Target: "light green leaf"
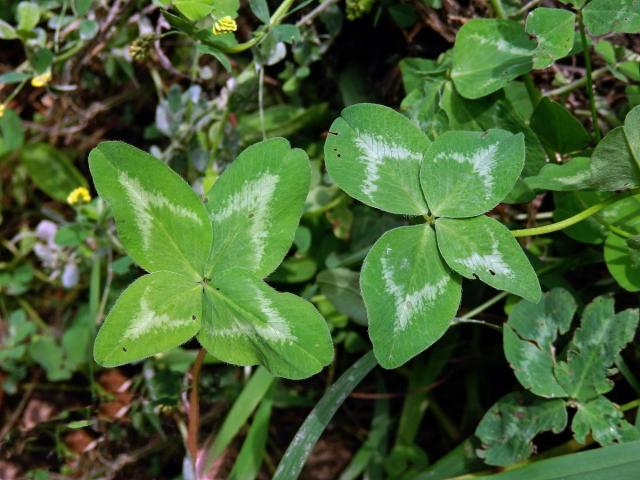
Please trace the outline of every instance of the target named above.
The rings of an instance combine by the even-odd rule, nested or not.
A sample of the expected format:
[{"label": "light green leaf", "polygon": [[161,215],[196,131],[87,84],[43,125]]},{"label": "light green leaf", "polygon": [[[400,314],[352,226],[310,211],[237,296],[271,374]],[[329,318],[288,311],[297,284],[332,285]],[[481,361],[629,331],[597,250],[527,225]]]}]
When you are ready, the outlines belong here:
[{"label": "light green leaf", "polygon": [[530,71],[533,67],[532,61],[536,46],[518,22],[509,20],[489,19],[473,19],[462,26],[457,35],[453,51],[453,67],[451,76],[459,93],[466,98],[477,98],[487,95],[500,89],[517,77]]},{"label": "light green leaf", "polygon": [[[626,290],[632,292],[636,292],[640,291],[640,250],[628,241],[631,239],[624,238],[614,233],[611,233],[606,237],[604,249],[604,258],[609,272],[619,285]],[[640,233],[640,222],[636,221],[634,225],[625,225],[625,230],[635,234]]]},{"label": "light green leaf", "polygon": [[568,331],[577,306],[571,294],[563,289],[557,288],[545,294],[541,301],[537,303],[522,301],[515,306],[509,316],[508,322],[503,326],[503,344],[505,356],[520,383],[528,390],[542,397],[563,397],[567,394],[557,381],[554,375],[554,367],[556,363],[556,348],[554,344],[558,336]]},{"label": "light green leaf", "polygon": [[193,337],[200,328],[202,312],[202,286],[186,276],[166,271],[159,271],[139,278],[126,289],[118,299],[106,318],[96,338],[94,346],[94,357],[97,363],[106,367],[113,367],[133,362],[178,346]]},{"label": "light green leaf", "polygon": [[244,150],[216,182],[208,193],[207,209],[212,223],[215,236],[207,270],[209,274],[237,267],[248,269],[262,279],[276,269],[290,248],[302,213],[310,182],[310,169],[307,154],[299,149],[292,149],[284,138],[275,138],[258,143]]},{"label": "light green leaf", "polygon": [[581,150],[587,147],[591,139],[589,134],[579,120],[574,117],[565,107],[545,97],[540,100],[530,120],[531,127],[546,147],[556,152],[563,154],[569,153]]},{"label": "light green leaf", "polygon": [[324,149],[326,166],[329,173],[338,186],[351,196],[368,205],[393,213],[415,215],[427,213],[428,209],[419,185],[419,171],[424,154],[430,144],[429,139],[407,118],[391,109],[380,105],[370,104],[358,104],[345,108],[342,112],[342,116],[334,121],[330,128]]},{"label": "light green leaf", "polygon": [[186,275],[195,281],[201,281],[205,272],[205,265],[212,243],[212,228],[204,206],[197,196],[181,177],[159,160],[136,148],[120,142],[103,142],[93,149],[89,156],[89,165],[97,191],[110,205],[113,210],[119,235],[129,255],[143,268],[150,272],[164,270]]},{"label": "light green leaf", "polygon": [[374,244],[363,264],[360,283],[369,321],[369,333],[377,360],[384,368],[396,368],[429,347],[443,335],[450,325],[459,306],[461,295],[460,279],[448,269],[437,249],[435,232],[428,224],[406,227],[400,227],[387,232]]},{"label": "light green leaf", "polygon": [[335,268],[322,271],[317,276],[317,283],[323,293],[335,307],[337,311],[346,315],[353,319],[357,323],[363,325],[367,325],[367,319],[366,312],[359,288],[359,273],[344,268]]},{"label": "light green leaf", "polygon": [[213,4],[212,15],[218,19],[227,16],[229,16],[233,18],[237,17],[240,4],[239,0],[216,0],[212,2]]},{"label": "light green leaf", "polygon": [[65,202],[68,195],[74,188],[87,186],[87,182],[83,176],[71,162],[64,152],[44,143],[30,144],[21,150],[21,159],[34,183],[43,191],[53,198],[61,202]]},{"label": "light green leaf", "polygon": [[633,339],[638,324],[639,314],[638,309],[628,309],[616,314],[614,308],[614,300],[609,297],[600,296],[588,305],[582,314],[581,327],[577,329],[567,349],[567,360],[555,365],[555,375],[557,380],[570,397],[582,402],[589,400],[609,391],[613,388],[613,383],[608,377],[611,373],[611,368],[617,356],[627,343]]},{"label": "light green leaf", "polygon": [[593,0],[583,9],[584,23],[593,35],[602,35],[610,32],[627,33],[640,33],[640,1],[636,0]]},{"label": "light green leaf", "polygon": [[476,432],[482,443],[482,449],[477,451],[478,455],[490,465],[506,466],[527,459],[533,452],[534,446],[532,441],[537,434],[546,431],[561,432],[567,426],[567,414],[564,401],[558,399],[550,400],[545,400],[516,393],[506,395],[489,409],[477,427]]},{"label": "light green leaf", "polygon": [[208,15],[213,11],[215,0],[174,0],[173,4],[178,11],[191,21],[197,21],[202,19]]},{"label": "light green leaf", "polygon": [[27,31],[31,31],[38,25],[40,18],[40,7],[34,2],[28,2],[20,2],[17,7],[16,12],[18,24],[18,30]]},{"label": "light green leaf", "polygon": [[630,439],[636,440],[640,438],[640,433],[624,419],[624,415],[617,406],[602,395],[585,403],[577,403],[577,411],[572,422],[572,428],[576,441],[582,444],[586,443],[587,436],[590,432],[594,440],[603,446],[608,446],[626,440]]},{"label": "light green leaf", "polygon": [[532,189],[537,190],[567,191],[573,191],[589,189],[591,186],[591,162],[589,158],[585,157],[576,157],[563,164],[556,164],[550,163],[544,166],[536,176],[529,177],[525,179],[526,184]]},{"label": "light green leaf", "polygon": [[532,302],[537,303],[542,295],[537,275],[522,249],[507,227],[486,215],[467,219],[458,219],[438,218],[435,223],[438,247],[448,266],[461,275],[470,279],[478,279],[499,290],[504,290],[523,297]]},{"label": "light green leaf", "polygon": [[436,215],[456,218],[477,216],[493,208],[511,191],[523,168],[525,153],[523,133],[515,135],[503,130],[494,129],[486,132],[461,132],[449,131],[438,137],[428,150],[420,172],[421,185],[432,214]]},{"label": "light green leaf", "polygon": [[640,133],[640,105],[629,112],[625,119],[624,127],[614,128],[604,137],[596,147],[592,155],[592,177],[594,185],[600,191],[614,191],[637,187],[640,187]]},{"label": "light green leaf", "polygon": [[0,39],[5,40],[10,40],[18,38],[17,32],[12,25],[1,19],[0,20]]},{"label": "light green leaf", "polygon": [[527,16],[526,25],[526,32],[535,35],[538,45],[534,52],[533,68],[538,69],[543,69],[549,67],[556,60],[564,57],[568,55],[573,47],[575,35],[575,14],[569,10],[539,7],[534,10]]},{"label": "light green leaf", "polygon": [[274,375],[292,379],[303,379],[315,374],[332,361],[333,351],[331,337],[325,320],[309,302],[289,293],[278,293],[245,269],[228,269],[214,275],[209,285],[205,288],[203,324],[198,337],[199,341],[212,355],[231,364],[240,365],[262,364]]}]

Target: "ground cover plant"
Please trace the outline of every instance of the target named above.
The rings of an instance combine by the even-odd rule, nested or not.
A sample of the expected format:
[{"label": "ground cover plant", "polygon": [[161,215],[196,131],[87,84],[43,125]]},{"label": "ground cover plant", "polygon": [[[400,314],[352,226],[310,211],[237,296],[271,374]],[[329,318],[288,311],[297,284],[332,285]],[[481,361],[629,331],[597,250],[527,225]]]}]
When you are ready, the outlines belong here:
[{"label": "ground cover plant", "polygon": [[346,0],[31,0],[3,2],[0,12],[0,478],[286,479],[635,478],[640,467],[640,351],[637,346],[640,281],[640,5],[637,0]]}]

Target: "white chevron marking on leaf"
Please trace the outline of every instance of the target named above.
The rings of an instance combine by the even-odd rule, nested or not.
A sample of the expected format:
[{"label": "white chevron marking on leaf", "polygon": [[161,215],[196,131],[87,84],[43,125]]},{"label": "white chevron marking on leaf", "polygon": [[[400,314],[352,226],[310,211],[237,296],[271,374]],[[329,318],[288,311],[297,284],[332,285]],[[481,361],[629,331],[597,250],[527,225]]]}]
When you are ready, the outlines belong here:
[{"label": "white chevron marking on leaf", "polygon": [[590,171],[586,171],[582,172],[579,172],[571,176],[563,177],[559,177],[555,179],[559,182],[564,185],[571,185],[589,180],[591,177]]},{"label": "white chevron marking on leaf", "polygon": [[499,147],[497,143],[479,149],[469,156],[456,152],[443,152],[438,154],[434,159],[436,161],[451,159],[459,163],[466,163],[470,164],[474,173],[479,176],[486,189],[485,193],[485,197],[490,197],[494,184],[493,170],[496,168],[496,160],[495,156]]},{"label": "white chevron marking on leaf", "polygon": [[[438,295],[442,294],[449,280],[447,276],[440,278],[436,283],[426,283],[421,289],[411,292],[407,292],[403,286],[395,282],[394,275],[394,270],[386,255],[381,260],[384,280],[388,291],[394,298],[396,314],[396,321],[394,325],[394,332],[402,331],[406,329],[410,322],[412,317],[426,307],[433,304]],[[386,254],[388,255],[391,251],[388,247]]]},{"label": "white chevron marking on leaf", "polygon": [[506,264],[502,255],[499,250],[499,244],[492,233],[488,231],[490,237],[492,242],[491,253],[482,255],[475,252],[468,257],[459,259],[456,261],[460,264],[472,270],[483,269],[487,271],[491,271],[498,275],[506,276],[511,278],[513,275],[511,268]]},{"label": "white chevron marking on leaf", "polygon": [[144,291],[140,299],[140,305],[139,310],[132,322],[123,334],[124,338],[130,340],[136,340],[153,331],[164,331],[186,326],[192,322],[191,318],[173,319],[166,314],[159,314],[152,309],[146,297],[148,289],[148,286]]},{"label": "white chevron marking on leaf", "polygon": [[136,223],[141,232],[144,248],[148,248],[152,233],[152,229],[154,218],[150,210],[152,208],[167,209],[172,215],[188,219],[202,226],[202,222],[196,213],[184,207],[174,204],[167,198],[159,194],[145,190],[139,181],[135,178],[131,177],[124,171],[119,174],[118,180],[125,190],[127,196],[135,212]]},{"label": "white chevron marking on leaf", "polygon": [[361,187],[364,193],[371,199],[373,194],[378,190],[377,182],[380,178],[379,173],[380,168],[386,160],[413,161],[419,161],[423,158],[421,154],[411,151],[402,146],[388,142],[381,136],[358,132],[356,131],[355,143],[361,154],[359,158],[365,165],[365,177]]},{"label": "white chevron marking on leaf", "polygon": [[227,199],[220,211],[210,213],[213,222],[219,223],[231,217],[240,213],[246,214],[248,212],[253,213],[253,219],[250,228],[250,237],[255,249],[254,253],[257,265],[261,262],[266,247],[265,240],[269,233],[270,224],[269,215],[269,207],[280,179],[278,175],[267,173],[257,179],[245,181],[240,190]]},{"label": "white chevron marking on leaf", "polygon": [[481,45],[486,45],[494,47],[497,51],[508,54],[516,56],[532,56],[532,50],[527,49],[516,46],[501,38],[497,39],[490,38],[480,35],[477,34],[469,36],[474,39]]}]

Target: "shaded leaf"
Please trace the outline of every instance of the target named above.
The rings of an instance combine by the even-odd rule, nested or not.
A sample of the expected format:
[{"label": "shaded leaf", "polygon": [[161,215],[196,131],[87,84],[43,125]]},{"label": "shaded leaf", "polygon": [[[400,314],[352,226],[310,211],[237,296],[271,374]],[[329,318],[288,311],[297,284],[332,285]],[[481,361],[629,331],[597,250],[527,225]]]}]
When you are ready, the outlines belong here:
[{"label": "shaded leaf", "polygon": [[573,191],[589,189],[591,185],[591,162],[589,158],[585,157],[576,157],[563,164],[556,164],[550,163],[544,166],[536,176],[526,178],[525,181],[529,187],[535,190]]},{"label": "shaded leaf", "polygon": [[545,97],[538,103],[530,120],[530,125],[545,146],[550,149],[561,154],[565,154],[581,150],[587,147],[591,139],[590,136],[582,124],[563,106]]},{"label": "shaded leaf", "polygon": [[575,14],[568,10],[553,8],[540,7],[535,9],[527,16],[526,25],[526,32],[535,35],[538,45],[534,52],[533,68],[538,69],[548,68],[556,60],[564,57],[568,55],[573,47],[575,35]]},{"label": "shaded leaf", "polygon": [[625,420],[623,414],[618,407],[603,396],[600,396],[585,403],[578,403],[576,413],[572,421],[572,428],[576,441],[582,444],[586,443],[588,434],[592,435],[594,440],[603,446],[612,445],[627,440],[636,440],[640,439],[640,432]]},{"label": "shaded leaf", "polygon": [[591,0],[583,10],[584,22],[590,32],[594,35],[602,35],[609,32],[630,33],[640,33],[640,2],[637,0]]}]

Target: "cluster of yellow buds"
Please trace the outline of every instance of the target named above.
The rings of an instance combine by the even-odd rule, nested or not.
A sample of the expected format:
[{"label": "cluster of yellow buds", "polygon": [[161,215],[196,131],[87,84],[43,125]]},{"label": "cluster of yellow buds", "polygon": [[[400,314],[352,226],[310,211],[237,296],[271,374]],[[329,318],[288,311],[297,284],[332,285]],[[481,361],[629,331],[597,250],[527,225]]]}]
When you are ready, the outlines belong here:
[{"label": "cluster of yellow buds", "polygon": [[374,0],[346,0],[346,15],[348,20],[352,21],[357,19],[370,12],[374,3]]},{"label": "cluster of yellow buds", "polygon": [[220,35],[226,33],[235,32],[237,29],[237,23],[233,18],[229,16],[225,16],[215,22],[212,31],[213,35]]},{"label": "cluster of yellow buds", "polygon": [[133,61],[138,62],[143,62],[148,58],[151,47],[153,42],[157,37],[153,34],[147,34],[139,37],[131,43],[129,47],[128,52]]},{"label": "cluster of yellow buds", "polygon": [[89,203],[91,200],[91,196],[87,188],[83,187],[79,187],[71,191],[67,197],[67,203],[73,206],[73,205]]},{"label": "cluster of yellow buds", "polygon": [[51,70],[47,70],[47,71],[41,74],[34,76],[31,80],[31,85],[36,88],[39,88],[44,87],[49,84],[52,78]]},{"label": "cluster of yellow buds", "polygon": [[6,110],[6,105],[4,103],[0,103],[0,117],[1,119],[4,115]]}]

